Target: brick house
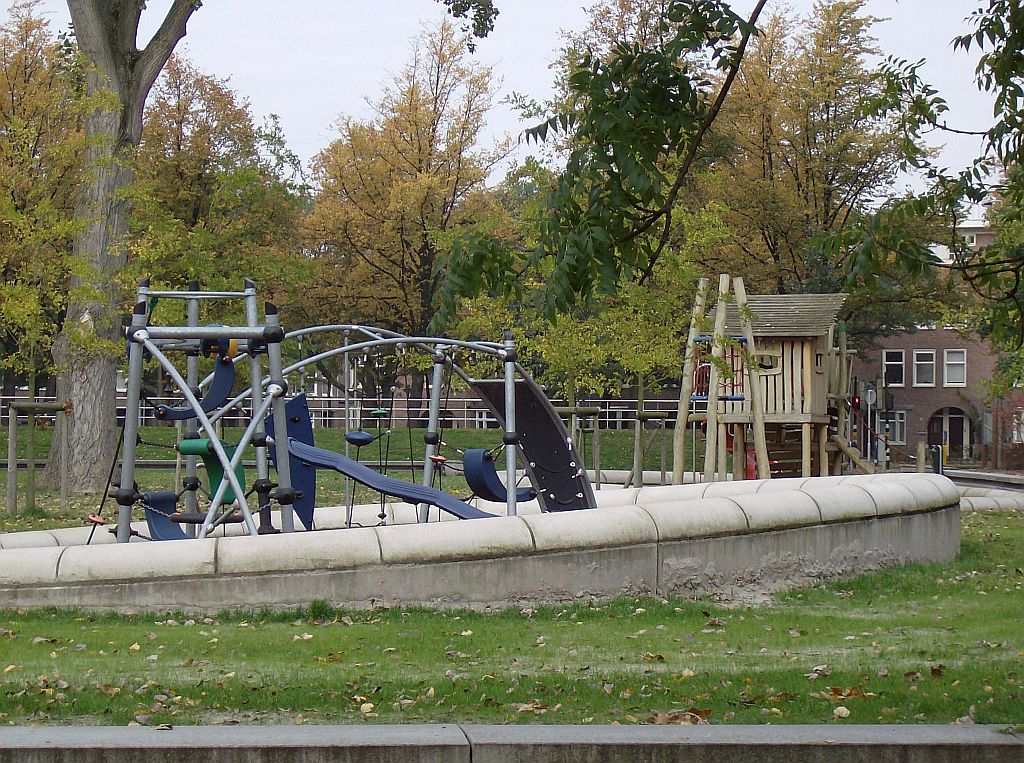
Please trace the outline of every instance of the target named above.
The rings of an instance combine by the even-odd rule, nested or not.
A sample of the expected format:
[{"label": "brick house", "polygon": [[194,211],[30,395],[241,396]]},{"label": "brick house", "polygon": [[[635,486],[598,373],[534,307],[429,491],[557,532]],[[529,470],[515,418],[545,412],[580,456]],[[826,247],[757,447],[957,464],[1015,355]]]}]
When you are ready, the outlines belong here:
[{"label": "brick house", "polygon": [[975,446],[991,442],[991,409],[987,402],[987,382],[994,376],[997,355],[989,343],[948,328],[925,328],[880,340],[878,348],[859,352],[853,363],[852,373],[857,383],[854,393],[860,396],[859,426],[853,437],[865,455],[870,455],[868,428],[882,436],[887,432],[894,460],[906,460],[905,455],[916,453],[918,442],[923,440],[927,445],[947,445],[949,459],[967,458],[976,453]]}]

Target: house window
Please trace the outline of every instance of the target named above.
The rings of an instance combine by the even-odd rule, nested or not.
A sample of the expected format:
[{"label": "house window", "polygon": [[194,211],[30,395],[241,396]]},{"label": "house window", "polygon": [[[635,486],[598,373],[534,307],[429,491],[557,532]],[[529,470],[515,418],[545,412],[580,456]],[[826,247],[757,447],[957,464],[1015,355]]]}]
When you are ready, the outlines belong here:
[{"label": "house window", "polygon": [[965,243],[970,246],[975,246],[977,242],[976,234],[970,233],[972,234],[964,234],[962,237]]},{"label": "house window", "polygon": [[880,423],[881,432],[886,434],[888,443],[894,445],[905,445],[907,440],[906,425],[906,411],[900,410],[884,412],[881,416],[885,418]]},{"label": "house window", "polygon": [[962,387],[967,385],[966,365],[967,361],[965,349],[948,349],[944,351],[944,386],[949,387]]},{"label": "house window", "polygon": [[496,421],[487,409],[473,409],[473,422],[474,428],[481,429],[486,429],[491,428],[496,425]]},{"label": "house window", "polygon": [[913,350],[913,385],[916,387],[931,387],[935,386],[935,361],[936,359],[935,350]]},{"label": "house window", "polygon": [[890,387],[903,387],[905,383],[904,354],[904,350],[883,350],[883,374],[885,386]]}]

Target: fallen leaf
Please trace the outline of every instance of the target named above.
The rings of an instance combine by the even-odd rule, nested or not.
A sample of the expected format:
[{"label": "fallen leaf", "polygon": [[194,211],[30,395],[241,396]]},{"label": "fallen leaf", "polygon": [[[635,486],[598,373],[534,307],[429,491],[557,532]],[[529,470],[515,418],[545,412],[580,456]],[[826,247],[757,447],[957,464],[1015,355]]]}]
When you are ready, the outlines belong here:
[{"label": "fallen leaf", "polygon": [[813,680],[830,675],[831,671],[829,670],[827,665],[823,664],[824,665],[819,665],[812,668],[811,672],[804,674],[805,678],[809,680]]}]

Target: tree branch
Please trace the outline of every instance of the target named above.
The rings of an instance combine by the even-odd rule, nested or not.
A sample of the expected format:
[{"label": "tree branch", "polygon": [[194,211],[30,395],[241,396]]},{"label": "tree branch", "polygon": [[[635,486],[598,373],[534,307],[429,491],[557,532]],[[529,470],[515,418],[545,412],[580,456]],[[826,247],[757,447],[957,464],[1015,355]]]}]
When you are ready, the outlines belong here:
[{"label": "tree branch", "polygon": [[[142,110],[149,92],[178,42],[185,36],[187,23],[190,17],[201,5],[200,0],[174,0],[158,30],[142,52],[134,68],[133,86],[128,106],[133,112],[138,111],[138,135],[141,135]],[[135,127],[135,113],[130,115],[130,126]]]},{"label": "tree branch", "polygon": [[[759,0],[748,20],[749,27],[743,34],[736,51],[735,57],[719,92],[711,108],[705,116],[690,143],[675,180],[662,207],[642,223],[630,234],[627,240],[633,240],[648,230],[662,217],[669,217],[671,209],[687,177],[705,135],[714,122],[738,73],[747,46],[755,24],[767,0]],[[657,247],[650,257],[638,281],[641,285],[649,277],[667,241],[670,226],[665,224]]]}]

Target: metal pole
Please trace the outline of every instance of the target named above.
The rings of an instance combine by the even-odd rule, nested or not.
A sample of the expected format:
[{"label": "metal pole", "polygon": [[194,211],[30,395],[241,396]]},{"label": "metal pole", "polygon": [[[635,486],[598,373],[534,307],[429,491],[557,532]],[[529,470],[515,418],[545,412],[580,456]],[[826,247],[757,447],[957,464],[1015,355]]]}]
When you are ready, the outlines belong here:
[{"label": "metal pole", "polygon": [[[347,459],[350,455],[350,444],[347,436],[350,430],[350,358],[348,352],[343,352],[342,357],[343,394],[344,400],[343,406],[344,418],[343,430],[344,440],[344,454]],[[353,499],[353,488],[351,478],[345,477],[345,507],[351,507]],[[346,329],[343,334],[343,347],[347,348],[350,343],[350,332]],[[351,508],[347,512],[346,526],[351,526]]]},{"label": "metal pole", "polygon": [[[440,441],[439,430],[440,398],[443,381],[443,374],[447,359],[440,346],[435,350],[428,414],[428,424],[427,431],[424,436],[425,448],[423,479],[423,486],[430,487],[432,483],[434,472],[434,462],[431,457],[437,454]],[[419,504],[418,522],[427,522],[429,508],[427,504]]]},{"label": "metal pole", "polygon": [[505,401],[505,428],[504,437],[506,464],[506,472],[507,516],[515,516],[517,512],[516,499],[516,450],[518,438],[516,432],[516,398],[515,383],[516,371],[515,367],[516,359],[516,352],[511,331],[506,331],[504,341],[505,354],[504,361]]},{"label": "metal pole", "polygon": [[[187,381],[190,386],[194,388],[199,384],[199,356],[191,353],[187,356],[186,365]],[[189,297],[186,304],[187,318],[187,325],[193,328],[199,326],[200,304],[198,297]],[[188,485],[198,478],[198,456],[188,455],[185,459],[185,480]],[[190,513],[198,513],[198,496],[196,490],[185,490],[185,512]],[[198,280],[192,280],[188,287],[190,292],[199,292],[200,285]],[[189,524],[186,528],[186,534],[195,535],[195,527]]]},{"label": "metal pole", "polygon": [[[128,371],[122,451],[121,474],[119,486],[116,496],[118,507],[118,517],[116,537],[118,543],[127,543],[131,536],[131,514],[135,499],[135,485],[134,476],[139,424],[140,397],[144,357],[144,347],[139,341],[133,340],[129,342],[128,357]],[[145,301],[139,301],[135,306],[132,316],[131,333],[145,329],[147,318]]]},{"label": "metal pole", "polygon": [[[277,493],[281,516],[282,531],[288,533],[295,532],[294,515],[292,505],[294,498],[290,472],[290,458],[287,443],[287,418],[283,391],[287,389],[287,383],[283,374],[283,366],[280,341],[268,341],[267,349],[270,384],[280,386],[282,394],[273,396],[272,411],[274,419],[274,444],[277,456],[278,487]],[[265,309],[265,324],[267,330],[280,329],[277,305],[267,302]],[[253,384],[254,394],[258,385],[254,379]]]},{"label": "metal pole", "polygon": [[[254,420],[263,407],[262,366],[258,353],[249,353],[249,367],[252,413]],[[250,327],[259,326],[259,307],[255,283],[249,279],[244,279],[246,323]],[[260,519],[259,531],[266,534],[275,532],[271,518],[271,510],[269,500],[269,491],[260,493],[260,504],[258,508]],[[265,445],[260,444],[255,447],[257,481],[265,481],[269,479],[269,470],[267,449]],[[262,431],[263,421],[259,421],[254,428],[258,431]]]}]

